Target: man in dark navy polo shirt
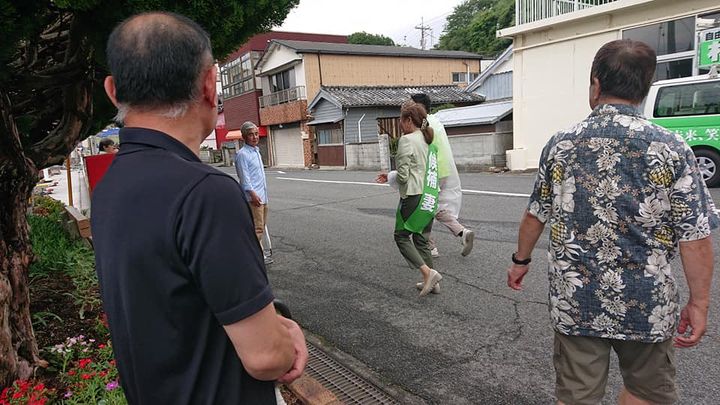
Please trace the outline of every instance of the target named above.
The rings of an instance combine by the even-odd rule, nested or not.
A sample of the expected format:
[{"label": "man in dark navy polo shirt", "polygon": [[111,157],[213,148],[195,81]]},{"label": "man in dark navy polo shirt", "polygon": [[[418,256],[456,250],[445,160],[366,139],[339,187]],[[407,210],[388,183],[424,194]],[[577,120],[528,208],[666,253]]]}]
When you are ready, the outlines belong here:
[{"label": "man in dark navy polo shirt", "polygon": [[308,359],[305,341],[298,324],[276,315],[260,247],[254,232],[251,214],[240,188],[235,180],[199,162],[199,145],[214,127],[217,115],[216,73],[207,34],[192,20],[170,13],[147,13],[132,17],[115,28],[107,44],[107,54],[111,75],[105,81],[106,92],[118,109],[118,119],[126,125],[120,132],[122,149],[94,193],[92,226],[103,304],[108,317],[121,383],[130,404],[276,404],[274,381],[289,382],[300,376]]}]

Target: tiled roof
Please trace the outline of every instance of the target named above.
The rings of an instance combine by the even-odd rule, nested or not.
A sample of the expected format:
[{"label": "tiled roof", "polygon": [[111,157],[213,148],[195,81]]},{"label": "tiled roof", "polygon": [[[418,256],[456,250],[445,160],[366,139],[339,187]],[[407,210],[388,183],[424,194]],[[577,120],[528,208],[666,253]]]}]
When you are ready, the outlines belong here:
[{"label": "tiled roof", "polygon": [[475,104],[484,101],[483,96],[473,93],[464,92],[462,88],[452,85],[438,85],[436,86],[428,86],[388,87],[384,86],[368,87],[363,86],[347,87],[323,87],[316,99],[320,97],[329,97],[344,107],[375,106],[400,106],[414,94],[423,92],[429,96],[433,105],[437,105],[450,103],[455,104]]},{"label": "tiled roof", "polygon": [[359,44],[344,44],[321,42],[286,40],[272,40],[271,42],[277,43],[291,48],[300,53],[344,54],[353,55],[394,56],[437,58],[480,59],[490,59],[474,53],[460,51],[430,50],[424,50],[410,47],[398,46],[365,45]]}]

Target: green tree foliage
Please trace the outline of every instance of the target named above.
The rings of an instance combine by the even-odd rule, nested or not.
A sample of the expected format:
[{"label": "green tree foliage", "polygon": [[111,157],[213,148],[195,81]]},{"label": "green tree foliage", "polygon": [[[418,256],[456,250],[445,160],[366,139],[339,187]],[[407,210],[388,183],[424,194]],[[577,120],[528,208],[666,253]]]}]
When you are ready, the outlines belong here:
[{"label": "green tree foliage", "polygon": [[498,54],[511,44],[511,40],[496,38],[496,31],[514,25],[515,11],[515,0],[466,0],[457,6],[448,18],[444,33],[439,40],[438,49],[467,51],[489,56]]},{"label": "green tree foliage", "polygon": [[211,36],[215,58],[221,59],[255,33],[266,31],[282,22],[299,0],[200,0],[186,1],[164,0],[0,0],[0,25],[2,32],[0,43],[0,389],[17,377],[28,378],[37,366],[43,365],[32,330],[29,308],[28,267],[33,259],[26,216],[29,199],[40,169],[62,162],[72,149],[94,129],[107,125],[115,113],[103,91],[102,81],[108,72],[105,63],[105,44],[111,31],[120,21],[139,12],[160,10],[180,13],[198,22]]},{"label": "green tree foliage", "polygon": [[372,34],[362,31],[364,32],[356,32],[348,36],[348,43],[353,44],[380,45],[393,46],[395,45],[394,41],[390,38],[383,35],[376,34]]},{"label": "green tree foliage", "polygon": [[[155,0],[0,0],[0,23],[3,28],[3,38],[0,42],[0,89],[8,89],[11,103],[16,96],[21,103],[34,90],[46,83],[33,80],[33,76],[63,77],[55,68],[69,74],[68,70],[61,67],[63,61],[49,61],[45,69],[37,69],[38,62],[43,63],[42,57],[55,55],[36,55],[37,59],[27,58],[43,46],[43,33],[51,32],[52,25],[62,25],[70,30],[64,43],[72,47],[81,47],[87,58],[75,64],[74,74],[83,69],[87,74],[82,79],[95,85],[94,100],[95,106],[92,123],[105,126],[112,115],[100,84],[106,72],[104,64],[104,46],[110,32],[116,24],[131,15],[145,11],[160,10],[176,12],[185,15],[198,22],[211,36],[215,58],[221,59],[255,33],[266,31],[282,23],[290,9],[298,4],[300,0],[212,0],[190,1]],[[15,118],[22,126],[18,129],[37,143],[46,131],[51,130],[33,114],[30,118],[16,113]],[[46,104],[51,101],[44,97],[32,100]],[[36,68],[27,69],[29,64]]]}]

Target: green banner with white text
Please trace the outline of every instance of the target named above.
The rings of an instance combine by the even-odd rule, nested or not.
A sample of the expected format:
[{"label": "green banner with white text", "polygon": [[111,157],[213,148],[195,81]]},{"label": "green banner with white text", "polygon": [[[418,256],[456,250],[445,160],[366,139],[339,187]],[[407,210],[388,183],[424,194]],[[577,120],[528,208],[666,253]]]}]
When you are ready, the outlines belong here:
[{"label": "green banner with white text", "polygon": [[720,64],[720,28],[716,28],[710,30],[702,31],[700,34],[698,65],[699,68],[708,68],[715,64]]}]

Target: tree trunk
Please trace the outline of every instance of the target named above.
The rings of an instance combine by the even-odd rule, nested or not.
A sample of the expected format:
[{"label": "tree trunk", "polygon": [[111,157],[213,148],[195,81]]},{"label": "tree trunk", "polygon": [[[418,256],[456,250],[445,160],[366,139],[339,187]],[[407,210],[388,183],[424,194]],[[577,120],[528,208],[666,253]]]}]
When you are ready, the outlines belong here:
[{"label": "tree trunk", "polygon": [[32,327],[29,302],[28,269],[33,257],[28,231],[26,215],[33,186],[37,180],[38,171],[34,164],[24,156],[19,135],[9,108],[9,99],[5,93],[0,91],[0,166],[0,387],[7,386],[16,378],[27,378],[31,376],[35,367],[42,363]]}]

